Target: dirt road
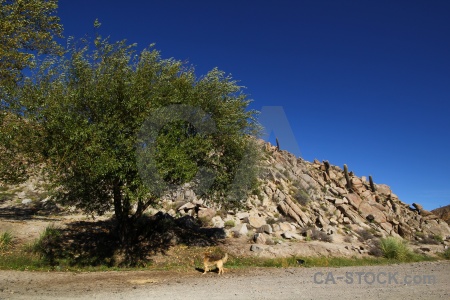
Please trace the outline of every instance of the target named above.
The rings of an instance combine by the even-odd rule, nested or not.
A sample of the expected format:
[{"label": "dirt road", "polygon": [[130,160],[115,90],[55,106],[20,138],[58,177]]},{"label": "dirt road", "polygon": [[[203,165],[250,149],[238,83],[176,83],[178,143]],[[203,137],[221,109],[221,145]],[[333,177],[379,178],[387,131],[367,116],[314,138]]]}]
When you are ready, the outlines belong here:
[{"label": "dirt road", "polygon": [[450,299],[450,262],[428,262],[385,266],[329,268],[248,269],[228,269],[224,276],[219,276],[214,272],[204,275],[197,271],[179,273],[164,271],[102,272],[91,273],[33,272],[0,271],[0,299],[142,299],[275,299],[279,300],[284,299]]}]

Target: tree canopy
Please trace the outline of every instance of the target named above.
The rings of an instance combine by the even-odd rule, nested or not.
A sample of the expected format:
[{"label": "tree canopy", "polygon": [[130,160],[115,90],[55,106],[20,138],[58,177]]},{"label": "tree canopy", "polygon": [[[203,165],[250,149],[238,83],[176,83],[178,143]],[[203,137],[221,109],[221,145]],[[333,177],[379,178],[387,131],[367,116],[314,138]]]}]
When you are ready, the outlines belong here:
[{"label": "tree canopy", "polygon": [[0,82],[11,81],[15,81],[22,70],[33,64],[34,56],[33,51],[43,54],[53,53],[61,53],[62,49],[54,39],[56,37],[62,37],[62,28],[59,17],[56,16],[56,10],[58,6],[58,0],[0,0]]},{"label": "tree canopy", "polygon": [[29,120],[25,120],[20,112],[23,108],[16,97],[19,88],[18,83],[21,79],[23,69],[34,67],[36,54],[62,54],[62,49],[54,39],[56,37],[62,37],[62,27],[56,14],[58,0],[0,0],[0,154],[2,158],[0,162],[0,183],[17,183],[26,179],[34,165],[39,162],[39,155],[36,151],[37,142],[36,135],[38,131],[35,123]]},{"label": "tree canopy", "polygon": [[124,41],[111,43],[106,39],[96,37],[93,50],[88,43],[73,43],[66,55],[47,59],[31,77],[23,80],[16,96],[24,110],[22,116],[35,125],[39,143],[36,147],[46,162],[47,172],[54,184],[55,198],[66,204],[74,205],[90,213],[103,213],[113,208],[120,225],[121,238],[125,239],[130,224],[142,215],[144,210],[172,187],[185,182],[192,182],[210,201],[224,201],[223,205],[235,205],[240,203],[244,196],[257,182],[255,169],[257,156],[252,138],[258,131],[254,111],[248,109],[249,100],[235,80],[218,69],[212,70],[198,79],[193,68],[173,59],[162,59],[160,53],[151,47],[137,53],[133,45],[129,45]]}]

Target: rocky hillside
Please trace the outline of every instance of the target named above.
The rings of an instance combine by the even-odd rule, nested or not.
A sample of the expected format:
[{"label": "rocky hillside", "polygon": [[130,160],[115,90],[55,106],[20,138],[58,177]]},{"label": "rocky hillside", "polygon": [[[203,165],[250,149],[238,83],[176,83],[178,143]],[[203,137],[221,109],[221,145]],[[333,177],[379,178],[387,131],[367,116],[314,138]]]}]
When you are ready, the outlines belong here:
[{"label": "rocky hillside", "polygon": [[431,212],[437,216],[441,219],[445,221],[449,224],[450,224],[450,205],[446,205],[448,206],[441,207],[433,210]]},{"label": "rocky hillside", "polygon": [[[260,191],[249,197],[245,204],[245,208],[238,211],[227,211],[219,206],[215,206],[197,196],[189,184],[185,184],[176,191],[161,200],[157,206],[148,210],[147,215],[163,214],[174,218],[190,216],[199,219],[204,226],[222,228],[231,243],[240,245],[234,254],[256,253],[264,256],[320,255],[352,256],[369,254],[377,237],[394,236],[408,240],[415,244],[418,251],[427,252],[441,252],[450,242],[450,226],[434,213],[427,211],[418,203],[407,204],[401,201],[387,185],[377,183],[366,177],[358,177],[345,166],[341,167],[318,161],[309,162],[261,141],[264,155],[264,165],[260,180]],[[70,212],[70,208],[64,208],[51,202],[45,193],[45,185],[35,180],[9,190],[3,187],[2,209],[6,211],[5,205],[12,202],[16,205],[31,206],[38,210],[42,208],[56,212],[62,210]],[[308,243],[294,243],[299,241],[307,241]]]},{"label": "rocky hillside", "polygon": [[265,166],[261,181],[261,190],[259,195],[253,195],[248,198],[245,210],[239,212],[225,211],[206,205],[202,199],[198,199],[188,185],[161,202],[162,210],[173,216],[191,215],[210,221],[210,225],[216,227],[226,227],[228,235],[249,235],[257,245],[270,244],[274,241],[290,239],[307,240],[313,239],[337,243],[363,240],[375,236],[381,237],[390,236],[399,237],[419,243],[436,240],[446,243],[450,236],[450,229],[447,223],[434,214],[425,210],[418,202],[410,205],[403,202],[392,192],[389,186],[375,183],[366,177],[359,177],[347,170],[347,166],[339,167],[320,161],[308,162],[286,151],[279,151],[275,146],[260,142],[264,150]]}]

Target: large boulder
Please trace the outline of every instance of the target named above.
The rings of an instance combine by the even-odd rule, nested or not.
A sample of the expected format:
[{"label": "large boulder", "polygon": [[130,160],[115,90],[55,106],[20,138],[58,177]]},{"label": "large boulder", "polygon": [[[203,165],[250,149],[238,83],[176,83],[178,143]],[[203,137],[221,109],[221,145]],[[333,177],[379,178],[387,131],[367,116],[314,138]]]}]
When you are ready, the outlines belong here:
[{"label": "large boulder", "polygon": [[267,224],[266,224],[262,225],[262,226],[258,228],[257,232],[261,233],[265,233],[270,234],[273,232],[271,225]]},{"label": "large boulder", "polygon": [[266,222],[265,218],[257,216],[250,216],[249,218],[248,216],[248,221],[249,225],[253,227],[254,228],[259,228],[264,225],[266,224]]},{"label": "large boulder", "polygon": [[241,236],[242,235],[246,235],[248,232],[247,225],[244,223],[240,224],[239,224],[232,228],[231,229],[230,231],[237,235]]},{"label": "large boulder", "polygon": [[211,208],[200,208],[198,212],[198,218],[202,219],[211,220],[216,214],[216,213],[215,209]]}]

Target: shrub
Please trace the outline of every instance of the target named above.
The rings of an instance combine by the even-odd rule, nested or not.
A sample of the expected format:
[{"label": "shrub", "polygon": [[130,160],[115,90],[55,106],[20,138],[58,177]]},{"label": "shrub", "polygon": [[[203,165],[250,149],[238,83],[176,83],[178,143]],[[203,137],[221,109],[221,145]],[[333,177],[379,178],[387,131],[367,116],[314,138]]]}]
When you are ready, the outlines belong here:
[{"label": "shrub", "polygon": [[313,240],[318,240],[326,242],[330,242],[330,244],[333,240],[333,239],[329,234],[328,236],[325,232],[315,229],[317,228],[312,228],[311,230],[312,232],[310,238]]},{"label": "shrub", "polygon": [[439,244],[439,241],[432,236],[428,235],[429,236],[424,236],[420,241],[420,243],[425,244]]},{"label": "shrub", "polygon": [[372,233],[364,229],[361,229],[357,231],[358,237],[358,241],[363,242],[367,240],[373,239],[374,237]]},{"label": "shrub", "polygon": [[442,254],[442,255],[445,259],[450,260],[450,248],[447,248]]},{"label": "shrub", "polygon": [[310,202],[310,197],[308,193],[305,190],[299,189],[298,188],[293,196],[293,197],[300,205],[305,206]]},{"label": "shrub", "polygon": [[60,228],[54,227],[52,224],[43,231],[37,241],[31,247],[33,251],[41,255],[42,255],[43,259],[53,265],[55,262],[56,253],[54,252],[55,246],[60,244],[61,240],[61,236],[62,236]]},{"label": "shrub", "polygon": [[5,232],[0,235],[0,251],[5,251],[9,249],[12,244],[13,237],[11,233],[9,232]]},{"label": "shrub", "polygon": [[391,259],[405,260],[410,257],[411,257],[412,253],[407,244],[404,240],[397,238],[392,237],[388,237],[386,238],[380,239],[379,247],[382,252],[384,257]]},{"label": "shrub", "polygon": [[440,235],[434,235],[433,238],[435,240],[439,243],[442,243],[444,241],[442,236]]},{"label": "shrub", "polygon": [[229,220],[224,223],[224,227],[229,228],[231,228],[235,226],[235,221],[233,220]]},{"label": "shrub", "polygon": [[272,225],[276,223],[276,220],[273,218],[268,218],[266,222],[267,224]]},{"label": "shrub", "polygon": [[415,235],[422,238],[424,237],[424,233],[422,232],[417,231],[416,233],[415,231]]}]

